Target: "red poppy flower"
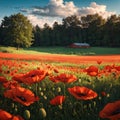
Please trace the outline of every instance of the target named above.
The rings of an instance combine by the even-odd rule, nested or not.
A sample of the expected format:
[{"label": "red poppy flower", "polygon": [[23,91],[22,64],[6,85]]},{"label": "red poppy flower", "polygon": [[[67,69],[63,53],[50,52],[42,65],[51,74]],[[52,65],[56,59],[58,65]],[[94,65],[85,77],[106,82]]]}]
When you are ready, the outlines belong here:
[{"label": "red poppy flower", "polygon": [[7,80],[5,77],[1,76],[0,77],[0,83],[4,83],[8,81]]},{"label": "red poppy flower", "polygon": [[4,96],[8,98],[10,98],[17,102],[18,102],[26,106],[28,106],[35,102],[36,101],[40,100],[39,99],[38,97],[33,94],[35,93],[31,93],[33,92],[29,90],[21,87],[16,87],[14,88],[13,88],[4,92]]},{"label": "red poppy flower", "polygon": [[2,73],[2,69],[0,65],[0,73]]},{"label": "red poppy flower", "polygon": [[77,77],[74,75],[62,73],[63,74],[61,74],[57,76],[50,76],[50,80],[52,80],[54,82],[61,82],[68,83],[73,82],[77,80]]},{"label": "red poppy flower", "polygon": [[104,70],[107,72],[111,72],[111,71],[113,68],[113,66],[107,65],[104,67]]},{"label": "red poppy flower", "polygon": [[51,100],[50,99],[50,104],[53,105],[60,105],[64,102],[65,98],[65,96],[56,96],[56,97]]},{"label": "red poppy flower", "polygon": [[100,60],[98,60],[97,63],[100,64],[103,62]]},{"label": "red poppy flower", "polygon": [[85,69],[85,73],[86,71],[88,75],[93,76],[97,76],[98,74],[98,68],[95,66],[90,66],[89,68]]},{"label": "red poppy flower", "polygon": [[12,116],[11,114],[1,109],[0,110],[0,120],[11,120]]},{"label": "red poppy flower", "polygon": [[13,76],[13,80],[15,80],[19,82],[22,82],[26,84],[30,84],[39,82],[43,80],[46,76],[47,72],[43,70],[31,70],[33,71],[28,72],[30,73],[24,74]]},{"label": "red poppy flower", "polygon": [[69,93],[75,97],[76,99],[83,100],[89,100],[97,97],[97,93],[90,89],[85,87],[76,86],[72,88],[68,88]]},{"label": "red poppy flower", "polygon": [[17,115],[18,116],[13,116],[11,120],[24,120],[21,116]]},{"label": "red poppy flower", "polygon": [[107,95],[105,91],[102,91],[101,94],[102,96],[106,96]]},{"label": "red poppy flower", "polygon": [[59,73],[58,69],[56,68],[53,69],[55,73]]},{"label": "red poppy flower", "polygon": [[8,81],[4,83],[3,84],[4,88],[11,89],[11,88],[20,87],[20,86],[17,81],[14,81],[10,80],[12,81]]},{"label": "red poppy flower", "polygon": [[118,101],[116,101],[112,103],[108,103],[103,109],[103,110],[100,111],[99,116],[102,118],[109,118],[111,120],[120,120],[120,100]]},{"label": "red poppy flower", "polygon": [[115,66],[114,68],[118,71],[120,71],[120,66]]},{"label": "red poppy flower", "polygon": [[18,116],[15,116],[9,113],[8,112],[1,109],[0,110],[0,120],[24,120],[21,116],[17,115]]}]

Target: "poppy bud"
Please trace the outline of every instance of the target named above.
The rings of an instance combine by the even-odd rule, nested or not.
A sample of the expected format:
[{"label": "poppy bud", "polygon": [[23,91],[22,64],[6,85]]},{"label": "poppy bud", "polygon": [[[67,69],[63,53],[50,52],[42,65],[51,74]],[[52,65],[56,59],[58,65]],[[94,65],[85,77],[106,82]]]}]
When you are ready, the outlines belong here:
[{"label": "poppy bud", "polygon": [[62,110],[62,105],[58,105],[59,109]]},{"label": "poppy bud", "polygon": [[11,103],[11,108],[14,108],[15,106],[15,104],[13,103]]},{"label": "poppy bud", "polygon": [[110,97],[110,94],[108,94],[105,96]]},{"label": "poppy bud", "polygon": [[40,108],[39,110],[39,114],[40,118],[45,118],[47,114],[45,109],[44,108]]},{"label": "poppy bud", "polygon": [[61,92],[61,88],[59,87],[57,87],[57,92]]},{"label": "poppy bud", "polygon": [[55,88],[53,86],[52,90],[55,91]]},{"label": "poppy bud", "polygon": [[93,104],[95,108],[96,106],[96,102],[94,100]]},{"label": "poppy bud", "polygon": [[102,99],[100,95],[98,98],[100,101]]},{"label": "poppy bud", "polygon": [[41,89],[43,88],[39,87],[39,91],[43,90]]},{"label": "poppy bud", "polygon": [[29,110],[25,110],[24,113],[24,118],[27,120],[31,119],[30,118],[30,111]]},{"label": "poppy bud", "polygon": [[45,91],[46,91],[46,88],[42,89]]},{"label": "poppy bud", "polygon": [[14,111],[17,112],[18,110],[17,106],[15,106]]},{"label": "poppy bud", "polygon": [[101,94],[102,96],[106,96],[107,95],[106,92],[102,91]]},{"label": "poppy bud", "polygon": [[42,92],[40,92],[40,95],[43,96],[45,94]]},{"label": "poppy bud", "polygon": [[98,59],[97,64],[101,64],[102,62],[103,61],[99,60]]},{"label": "poppy bud", "polygon": [[44,95],[43,97],[46,101],[47,100],[47,96]]},{"label": "poppy bud", "polygon": [[15,114],[16,113],[18,112],[18,108],[16,104],[14,107]]}]

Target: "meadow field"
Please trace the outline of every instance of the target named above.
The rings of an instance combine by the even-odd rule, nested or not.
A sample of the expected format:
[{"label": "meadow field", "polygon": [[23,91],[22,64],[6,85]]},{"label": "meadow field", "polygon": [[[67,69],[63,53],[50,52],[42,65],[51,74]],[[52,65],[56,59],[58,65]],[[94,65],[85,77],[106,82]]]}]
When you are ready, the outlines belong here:
[{"label": "meadow field", "polygon": [[69,48],[56,49],[50,48],[37,48],[21,49],[18,51],[12,47],[0,47],[0,110],[0,119],[5,120],[67,120],[103,120],[107,119],[114,120],[120,120],[120,93],[119,95],[120,87],[120,48],[100,48],[80,49],[75,49],[73,50]]},{"label": "meadow field", "polygon": [[112,55],[120,54],[120,49],[119,47],[117,48],[101,47],[91,47],[86,49],[84,48],[77,48],[61,47],[54,47],[56,46],[52,47],[36,47],[24,48],[20,48],[18,51],[15,47],[11,47],[7,46],[9,47],[0,46],[0,51],[3,52],[12,53],[31,54],[49,54],[47,53],[53,54],[57,54],[72,55],[93,55],[91,56],[96,55],[109,55],[114,54]]}]

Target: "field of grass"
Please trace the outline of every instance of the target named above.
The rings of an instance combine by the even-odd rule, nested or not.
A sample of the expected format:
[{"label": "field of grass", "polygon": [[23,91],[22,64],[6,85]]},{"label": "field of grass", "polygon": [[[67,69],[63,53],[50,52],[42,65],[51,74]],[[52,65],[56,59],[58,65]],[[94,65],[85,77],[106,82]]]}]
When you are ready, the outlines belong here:
[{"label": "field of grass", "polygon": [[[54,61],[50,61],[46,59],[45,61],[40,60],[35,56],[36,60],[34,60],[32,55],[36,54],[46,54],[45,59],[49,56],[54,57],[50,54],[60,54],[81,55],[101,55],[116,54],[120,54],[119,48],[100,48],[78,49],[65,48],[61,47],[37,48],[30,48],[17,50],[13,47],[0,47],[0,51],[4,57],[1,57],[0,62],[0,110],[1,120],[54,120],[99,120],[103,120],[107,119],[114,120],[120,120],[120,93],[119,95],[120,87],[120,62],[115,62],[105,63],[99,59],[93,63],[79,63],[80,59],[76,59],[76,63],[57,62],[57,57],[54,58]],[[18,53],[16,54],[11,54],[11,57],[5,58],[5,53]],[[16,59],[17,56],[23,57],[23,59]],[[72,58],[71,56],[66,56],[68,60]],[[72,56],[75,57],[81,57],[79,56]],[[31,55],[25,55],[30,53]],[[59,60],[60,58],[61,55],[59,55]],[[91,56],[89,57],[95,57]]]},{"label": "field of grass", "polygon": [[109,48],[99,47],[83,48],[76,48],[60,47],[34,47],[26,48],[22,48],[18,50],[15,49],[17,48],[11,47],[4,47],[0,46],[0,52],[7,52],[12,53],[31,54],[49,54],[47,53],[54,54],[62,54],[77,55],[105,55],[116,54],[120,54],[120,48]]}]

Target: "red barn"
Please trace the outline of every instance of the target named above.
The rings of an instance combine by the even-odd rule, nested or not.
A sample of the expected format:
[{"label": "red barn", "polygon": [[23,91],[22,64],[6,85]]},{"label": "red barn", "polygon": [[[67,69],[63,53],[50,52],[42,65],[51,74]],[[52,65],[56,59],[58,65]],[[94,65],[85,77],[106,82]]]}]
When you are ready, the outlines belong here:
[{"label": "red barn", "polygon": [[71,48],[89,48],[91,46],[87,43],[73,43],[68,46]]}]

